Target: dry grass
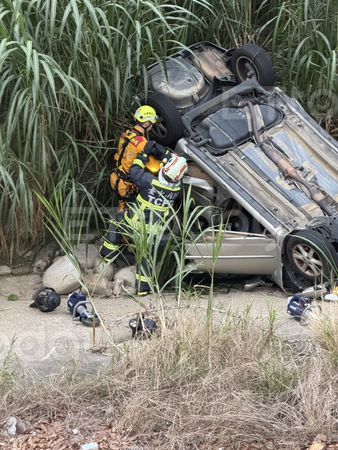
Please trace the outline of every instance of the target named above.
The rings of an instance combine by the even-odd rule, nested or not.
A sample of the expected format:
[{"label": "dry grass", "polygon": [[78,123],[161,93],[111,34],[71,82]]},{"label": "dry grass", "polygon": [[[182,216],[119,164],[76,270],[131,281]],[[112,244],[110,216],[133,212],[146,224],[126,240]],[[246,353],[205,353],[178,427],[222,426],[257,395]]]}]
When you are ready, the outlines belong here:
[{"label": "dry grass", "polygon": [[229,314],[221,324],[214,325],[210,332],[204,321],[189,314],[179,316],[163,329],[160,334],[149,341],[134,342],[123,355],[114,356],[109,370],[89,378],[84,376],[77,364],[67,364],[60,374],[48,379],[17,379],[15,385],[7,386],[0,402],[0,423],[10,415],[29,419],[34,423],[39,420],[56,420],[66,429],[78,428],[82,432],[96,430],[99,424],[116,427],[130,437],[137,437],[137,443],[158,449],[206,449],[213,448],[240,449],[244,443],[261,443],[263,448],[294,449],[309,442],[317,432],[332,434],[337,414],[335,409],[337,375],[334,364],[319,344],[313,343],[306,355],[300,355],[288,344],[275,337],[271,331],[271,323],[261,323],[250,318],[248,314],[241,316]]}]

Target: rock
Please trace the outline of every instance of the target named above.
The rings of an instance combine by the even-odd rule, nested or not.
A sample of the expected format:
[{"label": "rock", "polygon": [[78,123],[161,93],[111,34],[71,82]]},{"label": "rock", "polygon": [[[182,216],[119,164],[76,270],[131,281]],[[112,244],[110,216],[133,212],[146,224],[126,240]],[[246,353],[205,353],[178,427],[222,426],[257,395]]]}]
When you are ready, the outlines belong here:
[{"label": "rock", "polygon": [[125,267],[121,269],[116,272],[114,277],[114,281],[121,280],[123,281],[125,287],[136,287],[136,278],[135,276],[136,266],[128,266],[130,267]]},{"label": "rock", "polygon": [[59,294],[68,294],[72,292],[80,287],[80,275],[77,268],[73,264],[71,260],[66,256],[62,256],[55,261],[46,271],[43,276],[42,281],[43,287],[49,287],[54,289]]},{"label": "rock", "polygon": [[5,265],[1,265],[3,266],[0,266],[0,276],[10,275],[12,272],[11,268]]},{"label": "rock", "polygon": [[123,294],[124,291],[123,286],[124,286],[123,281],[124,280],[120,279],[113,282],[113,295],[117,297],[118,297]]},{"label": "rock", "polygon": [[55,256],[57,252],[58,248],[56,243],[50,243],[45,247],[38,253],[37,258],[33,266],[33,272],[36,273],[41,273],[45,271],[53,262]]},{"label": "rock", "polygon": [[106,278],[102,278],[99,274],[87,274],[84,281],[85,287],[85,292],[86,290],[89,295],[96,295],[111,296],[113,293],[112,287],[112,283],[107,279]]},{"label": "rock", "polygon": [[16,434],[17,428],[16,429],[17,423],[17,419],[14,417],[9,417],[5,426],[5,429],[8,434],[9,435],[13,436]]},{"label": "rock", "polygon": [[28,275],[32,270],[32,266],[30,265],[21,265],[23,266],[16,267],[12,269],[12,274],[15,275]]},{"label": "rock", "polygon": [[78,260],[79,264],[84,268],[89,269],[93,268],[95,263],[96,258],[99,256],[98,249],[95,245],[91,244],[79,244],[74,250],[74,254]]},{"label": "rock", "polygon": [[97,274],[101,275],[102,278],[105,278],[110,281],[113,279],[114,271],[114,269],[113,264],[105,262],[101,257],[97,257],[95,261],[94,268],[94,272]]},{"label": "rock", "polygon": [[113,295],[117,296],[121,295],[124,291],[124,287],[131,293],[136,293],[136,279],[135,274],[136,266],[130,266],[121,269],[116,272],[114,276]]}]

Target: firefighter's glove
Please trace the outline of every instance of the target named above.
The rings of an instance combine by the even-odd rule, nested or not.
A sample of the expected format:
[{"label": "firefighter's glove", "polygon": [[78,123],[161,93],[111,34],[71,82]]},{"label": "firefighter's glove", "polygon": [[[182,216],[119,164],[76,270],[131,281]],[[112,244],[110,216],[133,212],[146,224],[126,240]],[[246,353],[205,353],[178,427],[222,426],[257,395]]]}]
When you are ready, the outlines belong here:
[{"label": "firefighter's glove", "polygon": [[160,160],[167,160],[170,158],[171,154],[170,155],[170,150],[153,140],[150,140],[146,145],[144,150],[144,154],[150,155],[154,157],[155,159]]}]

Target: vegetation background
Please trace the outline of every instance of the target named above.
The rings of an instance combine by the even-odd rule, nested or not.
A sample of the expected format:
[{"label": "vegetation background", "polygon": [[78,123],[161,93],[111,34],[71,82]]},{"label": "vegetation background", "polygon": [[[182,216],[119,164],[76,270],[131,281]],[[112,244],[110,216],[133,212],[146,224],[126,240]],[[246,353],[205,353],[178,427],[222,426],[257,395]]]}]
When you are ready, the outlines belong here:
[{"label": "vegetation background", "polygon": [[43,220],[42,207],[36,194],[52,198],[58,209],[69,212],[64,214],[65,223],[71,219],[69,211],[85,212],[82,220],[98,219],[98,205],[109,201],[110,195],[107,181],[116,137],[128,120],[131,108],[135,107],[135,94],[146,89],[146,66],[186,45],[201,40],[215,41],[227,49],[253,41],[267,49],[272,55],[279,77],[279,84],[299,100],[312,115],[333,134],[337,136],[338,122],[337,95],[338,5],[335,0],[172,0],[132,0],[124,1],[80,0],[3,0],[0,6],[0,254],[11,260],[43,236]]}]

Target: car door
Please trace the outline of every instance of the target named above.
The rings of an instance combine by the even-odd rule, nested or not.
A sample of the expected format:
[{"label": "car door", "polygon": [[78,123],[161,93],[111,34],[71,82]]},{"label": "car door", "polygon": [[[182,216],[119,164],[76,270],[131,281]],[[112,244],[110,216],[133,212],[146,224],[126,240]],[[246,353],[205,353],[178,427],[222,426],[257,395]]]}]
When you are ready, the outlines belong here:
[{"label": "car door", "polygon": [[213,271],[218,274],[271,275],[275,273],[278,260],[278,250],[276,241],[272,238],[263,234],[245,233],[241,232],[225,231],[219,232],[207,232],[196,241],[186,243],[186,247],[187,261],[194,264],[198,271],[209,272]]}]

